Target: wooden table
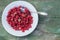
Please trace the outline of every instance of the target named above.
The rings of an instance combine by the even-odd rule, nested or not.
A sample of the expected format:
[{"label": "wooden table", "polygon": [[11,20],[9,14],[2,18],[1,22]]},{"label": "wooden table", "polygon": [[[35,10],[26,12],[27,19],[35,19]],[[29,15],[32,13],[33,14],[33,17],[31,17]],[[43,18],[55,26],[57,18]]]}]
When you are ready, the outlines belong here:
[{"label": "wooden table", "polygon": [[0,0],[0,40],[60,40],[60,35],[59,37],[60,33],[60,0],[24,0],[30,2],[32,4],[36,7],[37,11],[47,12],[49,15],[48,14],[48,19],[46,20],[44,16],[40,16],[39,14],[39,22],[37,27],[34,32],[27,36],[23,37],[16,37],[11,35],[6,32],[2,25],[1,20],[2,13],[4,9],[6,6],[7,5],[12,2],[16,0]]}]

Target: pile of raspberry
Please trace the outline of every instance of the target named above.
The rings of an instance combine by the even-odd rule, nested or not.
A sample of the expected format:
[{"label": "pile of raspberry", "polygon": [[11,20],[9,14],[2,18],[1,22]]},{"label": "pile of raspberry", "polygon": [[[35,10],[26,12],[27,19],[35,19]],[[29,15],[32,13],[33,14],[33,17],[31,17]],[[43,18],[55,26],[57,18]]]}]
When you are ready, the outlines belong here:
[{"label": "pile of raspberry", "polygon": [[30,10],[29,12],[28,8],[24,7],[25,8],[24,12],[21,11],[21,7],[23,6],[17,6],[19,7],[14,7],[8,11],[7,20],[8,24],[15,30],[18,31],[22,30],[20,31],[25,32],[27,30],[29,30],[29,28],[33,27],[31,25],[33,22],[33,17],[31,15]]}]

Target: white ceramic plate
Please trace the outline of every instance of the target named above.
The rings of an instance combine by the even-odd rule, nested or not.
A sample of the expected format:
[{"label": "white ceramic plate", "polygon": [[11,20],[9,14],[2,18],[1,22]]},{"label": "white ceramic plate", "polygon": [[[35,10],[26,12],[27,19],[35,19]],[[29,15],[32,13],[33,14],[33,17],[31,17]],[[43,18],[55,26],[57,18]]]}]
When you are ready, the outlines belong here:
[{"label": "white ceramic plate", "polygon": [[20,6],[20,5],[28,8],[30,11],[37,12],[34,6],[31,4],[25,1],[16,1],[14,2],[13,2],[6,6],[6,7],[3,12],[2,17],[2,22],[3,26],[8,33],[15,36],[21,36],[19,37],[25,36],[33,32],[37,26],[38,22],[38,14],[36,13],[31,13],[33,17],[33,21],[32,28],[30,28],[30,29],[25,31],[25,32],[20,31],[16,31],[13,29],[11,27],[7,22],[6,19],[7,14],[10,9],[16,6]]}]

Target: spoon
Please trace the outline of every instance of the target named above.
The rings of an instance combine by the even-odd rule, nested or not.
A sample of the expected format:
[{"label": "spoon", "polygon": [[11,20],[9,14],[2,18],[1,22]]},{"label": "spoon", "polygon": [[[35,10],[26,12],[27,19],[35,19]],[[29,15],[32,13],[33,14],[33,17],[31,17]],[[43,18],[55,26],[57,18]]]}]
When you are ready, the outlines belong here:
[{"label": "spoon", "polygon": [[[38,13],[40,15],[46,16],[49,15],[45,12],[32,12],[31,10],[31,13]],[[24,12],[25,11],[25,7],[21,7],[21,11]]]}]

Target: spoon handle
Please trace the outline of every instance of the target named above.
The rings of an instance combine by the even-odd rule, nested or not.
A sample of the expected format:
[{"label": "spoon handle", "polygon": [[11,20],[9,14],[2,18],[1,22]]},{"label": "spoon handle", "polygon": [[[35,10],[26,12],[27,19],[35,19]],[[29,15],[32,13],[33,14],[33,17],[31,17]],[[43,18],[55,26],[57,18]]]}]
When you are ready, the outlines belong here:
[{"label": "spoon handle", "polygon": [[48,16],[49,15],[45,12],[31,12],[33,13],[37,13],[44,16]]},{"label": "spoon handle", "polygon": [[45,12],[36,12],[41,15],[45,16],[49,15]]}]

